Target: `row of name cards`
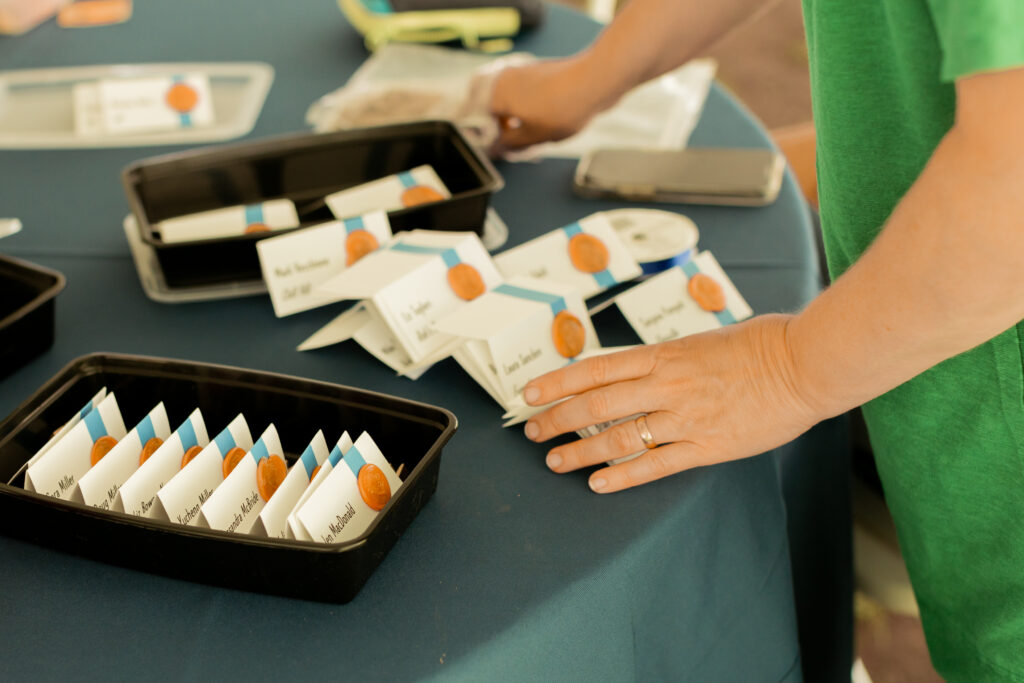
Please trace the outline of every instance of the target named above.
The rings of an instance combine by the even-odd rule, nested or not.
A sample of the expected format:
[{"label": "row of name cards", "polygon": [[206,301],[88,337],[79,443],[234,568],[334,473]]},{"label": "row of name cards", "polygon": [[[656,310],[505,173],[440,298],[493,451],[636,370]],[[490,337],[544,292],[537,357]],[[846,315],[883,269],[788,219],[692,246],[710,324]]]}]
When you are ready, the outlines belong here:
[{"label": "row of name cards", "polygon": [[299,348],[308,348],[360,337],[365,346],[376,348],[378,357],[388,356],[408,374],[412,375],[453,352],[458,341],[436,329],[436,322],[501,283],[502,278],[476,233],[415,230],[398,234],[388,246],[373,253],[319,287],[326,296],[361,300],[360,307],[331,322]]},{"label": "row of name cards", "polygon": [[108,79],[74,84],[72,92],[76,136],[91,137],[184,129],[213,125],[215,117],[209,79],[202,74],[182,74],[169,77]]},{"label": "row of name cards", "polygon": [[172,432],[164,404],[159,402],[136,426],[126,431],[114,394],[103,389],[61,428],[30,461],[24,484],[29,490],[99,508],[178,524],[276,538],[288,538],[338,544],[360,536],[403,483],[370,435],[364,432],[354,444],[346,431],[331,451],[321,430],[289,468],[276,427],[271,423],[254,442],[245,415],[239,414],[210,440],[201,411],[196,409]]}]

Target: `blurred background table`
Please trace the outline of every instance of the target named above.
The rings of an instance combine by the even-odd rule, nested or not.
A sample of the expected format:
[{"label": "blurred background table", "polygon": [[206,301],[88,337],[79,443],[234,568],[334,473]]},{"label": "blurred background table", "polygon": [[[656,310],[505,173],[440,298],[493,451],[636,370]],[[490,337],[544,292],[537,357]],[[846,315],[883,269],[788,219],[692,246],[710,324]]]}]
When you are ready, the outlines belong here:
[{"label": "blurred background table", "polygon": [[[171,306],[152,302],[142,293],[120,225],[128,210],[118,173],[131,161],[178,148],[0,152],[0,215],[21,217],[25,231],[0,243],[0,251],[63,271],[69,284],[59,299],[55,347],[0,384],[0,415],[5,415],[69,361],[89,351],[108,351],[180,358],[262,369],[365,387],[447,407],[460,416],[460,430],[445,450],[437,492],[352,604],[333,606],[217,589],[100,564],[0,537],[0,561],[6,585],[0,600],[0,647],[13,677],[156,677],[171,679],[313,676],[369,679],[790,681],[805,680],[849,680],[851,626],[848,485],[843,421],[827,422],[774,454],[687,473],[628,492],[600,497],[588,492],[585,472],[556,477],[544,468],[544,448],[499,425],[501,410],[449,359],[415,382],[398,378],[352,343],[300,355],[293,347],[339,311],[336,306],[278,321],[265,297]],[[317,97],[342,85],[367,54],[331,0],[285,3],[180,2],[137,4],[130,23],[105,29],[59,30],[52,22],[20,38],[0,38],[0,64],[9,69],[89,64],[184,61],[265,61],[275,66],[275,80],[251,138],[304,129],[304,112]],[[806,207],[788,176],[778,201],[763,210],[679,206],[701,229],[701,248],[713,251],[757,313],[797,310],[821,286]],[[625,205],[577,199],[570,190],[572,162],[500,165],[508,186],[492,202],[511,229],[510,246],[599,210]],[[698,145],[767,146],[764,131],[739,104],[715,87],[691,142]],[[544,56],[567,55],[593,40],[599,25],[571,11],[552,6],[544,27],[517,40],[516,48]],[[625,322],[606,312],[594,321],[605,344],[630,341]],[[246,571],[237,567],[210,567],[217,572]]]}]

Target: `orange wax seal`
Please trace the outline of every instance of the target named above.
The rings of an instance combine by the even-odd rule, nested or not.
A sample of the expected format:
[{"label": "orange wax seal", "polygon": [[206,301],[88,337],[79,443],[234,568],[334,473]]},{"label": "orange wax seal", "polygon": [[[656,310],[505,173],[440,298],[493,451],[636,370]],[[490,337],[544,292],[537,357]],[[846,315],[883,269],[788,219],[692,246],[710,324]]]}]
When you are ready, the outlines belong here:
[{"label": "orange wax seal", "polygon": [[225,454],[222,464],[222,473],[225,480],[228,476],[242,459],[247,452],[243,449],[238,447],[234,447]]},{"label": "orange wax seal", "polygon": [[321,465],[319,465],[314,468],[309,478],[311,482],[312,481],[320,470],[321,469]]},{"label": "orange wax seal", "polygon": [[276,491],[286,476],[287,474],[287,466],[284,460],[278,455],[272,455],[267,458],[264,458],[259,461],[257,469],[257,487],[260,495],[264,501],[268,501]]},{"label": "orange wax seal", "polygon": [[189,448],[183,455],[181,462],[181,467],[182,469],[198,455],[203,450],[201,446],[196,445]]},{"label": "orange wax seal", "polygon": [[566,311],[561,311],[556,315],[552,324],[552,336],[557,352],[565,358],[572,358],[580,354],[584,347],[586,332],[585,327],[577,317]]},{"label": "orange wax seal", "polygon": [[598,237],[585,233],[579,233],[570,238],[568,245],[570,261],[577,270],[588,273],[599,273],[608,267],[610,257],[608,249]]},{"label": "orange wax seal", "polygon": [[173,84],[166,94],[165,101],[170,108],[180,113],[186,113],[192,110],[198,102],[199,98],[198,93],[190,86],[184,83],[179,82]]},{"label": "orange wax seal", "polygon": [[689,294],[703,310],[711,312],[720,312],[726,309],[726,300],[723,288],[713,279],[707,275],[698,272],[688,281],[687,290]]},{"label": "orange wax seal", "polygon": [[345,265],[350,266],[368,254],[376,250],[379,246],[379,242],[373,234],[363,229],[357,229],[348,234],[345,244],[347,256]]},{"label": "orange wax seal", "polygon": [[93,443],[90,454],[90,459],[91,467],[95,465],[117,444],[117,440],[110,436],[102,436]]},{"label": "orange wax seal", "polygon": [[257,223],[252,223],[246,226],[244,233],[246,234],[265,232],[269,232],[270,228],[263,223],[255,222]]},{"label": "orange wax seal", "polygon": [[466,263],[459,263],[448,269],[447,278],[449,285],[455,294],[463,300],[470,301],[483,294],[486,290],[483,280],[476,268]]},{"label": "orange wax seal", "polygon": [[148,460],[163,443],[163,441],[157,437],[153,437],[146,442],[141,451],[140,454],[139,464],[141,465]]},{"label": "orange wax seal", "polygon": [[444,196],[434,189],[430,187],[422,185],[415,185],[404,190],[401,196],[401,202],[404,207],[411,207],[419,205],[443,200]]},{"label": "orange wax seal", "polygon": [[363,500],[371,509],[378,511],[382,509],[391,497],[391,489],[386,477],[379,467],[372,464],[366,464],[359,471],[357,479],[358,489]]}]

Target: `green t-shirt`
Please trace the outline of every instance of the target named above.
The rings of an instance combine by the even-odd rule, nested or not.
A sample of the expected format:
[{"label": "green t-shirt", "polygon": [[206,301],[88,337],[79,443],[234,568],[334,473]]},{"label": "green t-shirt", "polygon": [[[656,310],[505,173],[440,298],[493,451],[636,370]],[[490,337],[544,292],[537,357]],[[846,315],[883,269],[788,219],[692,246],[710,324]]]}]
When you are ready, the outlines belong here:
[{"label": "green t-shirt", "polygon": [[[1024,325],[1018,325],[983,345],[935,367],[864,407],[879,470],[920,606],[932,659],[939,672],[952,681],[1024,680],[1024,361]],[[804,0],[818,151],[818,176],[823,232],[831,271],[838,276],[866,249],[955,120],[955,79],[975,73],[1024,65],[1024,0]],[[950,277],[956,277],[956,254],[949,254]],[[984,229],[983,225],[963,225],[964,230]]]}]

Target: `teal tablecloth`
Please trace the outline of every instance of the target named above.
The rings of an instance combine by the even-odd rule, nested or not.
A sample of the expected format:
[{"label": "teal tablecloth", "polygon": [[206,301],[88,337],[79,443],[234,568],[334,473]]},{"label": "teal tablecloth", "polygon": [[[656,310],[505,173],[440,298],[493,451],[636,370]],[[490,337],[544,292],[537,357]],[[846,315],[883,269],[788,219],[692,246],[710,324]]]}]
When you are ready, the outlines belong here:
[{"label": "teal tablecloth", "polygon": [[[0,648],[8,677],[142,679],[284,678],[338,679],[797,681],[802,677],[795,604],[800,610],[805,678],[818,682],[849,671],[849,535],[842,424],[826,424],[772,456],[687,473],[625,493],[601,497],[587,491],[585,473],[557,477],[545,470],[542,448],[500,425],[500,410],[451,360],[414,382],[399,378],[352,344],[301,354],[291,349],[338,311],[330,308],[278,321],[265,297],[174,306],[150,302],[139,287],[120,225],[128,210],[118,177],[123,165],[169,148],[0,152],[0,214],[22,218],[25,232],[0,243],[0,251],[58,269],[68,276],[68,289],[59,297],[55,347],[0,384],[0,415],[5,415],[69,360],[90,351],[110,351],[181,358],[257,368],[371,388],[448,407],[460,417],[460,430],[444,452],[438,491],[352,604],[333,606],[223,590],[120,569],[0,537]],[[301,129],[308,104],[343,83],[365,55],[360,41],[330,0],[235,2],[136,2],[134,18],[124,26],[66,31],[49,24],[19,38],[0,38],[0,66],[6,69],[126,62],[259,60],[274,64],[277,77],[251,138]],[[686,208],[702,230],[701,247],[713,251],[757,312],[798,309],[819,287],[807,212],[790,177],[778,202],[765,209]],[[595,211],[621,204],[579,200],[570,191],[572,163],[501,165],[508,186],[493,201],[517,243]],[[767,145],[763,132],[742,109],[716,87],[692,140],[696,144]],[[516,46],[543,55],[569,54],[593,38],[598,27],[575,13],[552,7],[546,25]],[[605,344],[630,340],[625,323],[607,316],[596,321]]]}]

